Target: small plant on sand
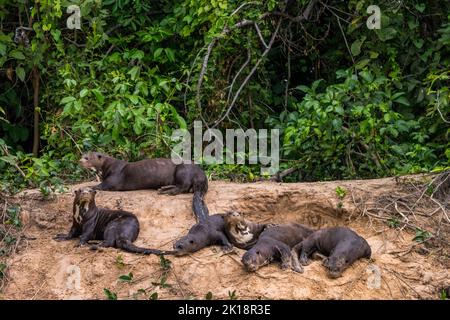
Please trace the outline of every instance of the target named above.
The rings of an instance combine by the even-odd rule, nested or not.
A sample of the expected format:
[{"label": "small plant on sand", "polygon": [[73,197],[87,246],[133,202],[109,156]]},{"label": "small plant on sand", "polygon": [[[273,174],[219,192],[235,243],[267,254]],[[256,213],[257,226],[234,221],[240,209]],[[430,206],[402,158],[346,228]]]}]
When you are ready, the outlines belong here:
[{"label": "small plant on sand", "polygon": [[123,282],[132,282],[133,278],[133,273],[131,272],[127,275],[123,275],[119,276],[119,280]]},{"label": "small plant on sand", "polygon": [[439,295],[441,300],[447,300],[449,297],[448,298],[447,293],[445,289],[441,289],[440,293]]},{"label": "small plant on sand", "polygon": [[20,218],[20,214],[21,208],[19,205],[14,205],[12,206],[7,208],[6,212],[6,216],[7,220],[3,223],[13,225],[14,227],[19,228],[22,226]]},{"label": "small plant on sand", "polygon": [[421,243],[425,241],[431,237],[431,235],[428,231],[417,228],[416,230],[415,237],[412,239],[415,241]]},{"label": "small plant on sand", "polygon": [[161,255],[160,258],[160,266],[163,272],[162,273],[158,281],[160,282],[152,282],[153,285],[158,286],[162,288],[170,288],[173,286],[172,285],[167,283],[167,278],[170,271],[172,267],[172,262],[168,259]]},{"label": "small plant on sand", "polygon": [[115,264],[118,269],[123,269],[125,265],[125,264],[123,260],[123,256],[120,254],[116,257]]},{"label": "small plant on sand", "polygon": [[232,300],[237,300],[238,298],[236,294],[236,290],[231,291],[233,292],[229,291],[228,290],[229,299]]},{"label": "small plant on sand", "polygon": [[107,288],[105,288],[103,289],[105,296],[106,296],[108,300],[117,300],[117,295],[116,293],[111,291]]},{"label": "small plant on sand", "polygon": [[158,286],[162,288],[170,288],[173,286],[170,284],[166,283],[167,279],[166,275],[162,275],[160,279],[159,278],[159,282],[152,282],[152,285]]},{"label": "small plant on sand", "polygon": [[167,271],[171,269],[171,266],[172,262],[168,259],[166,259],[162,254],[160,257],[160,265],[162,269],[162,270]]},{"label": "small plant on sand", "polygon": [[6,272],[6,268],[7,268],[6,264],[0,263],[0,279],[5,277]]},{"label": "small plant on sand", "polygon": [[345,196],[346,196],[347,192],[343,187],[339,186],[335,189],[336,194],[341,201]]},{"label": "small plant on sand", "polygon": [[155,292],[151,294],[149,298],[151,300],[157,300],[158,298],[158,294],[159,293]]},{"label": "small plant on sand", "polygon": [[213,295],[212,292],[209,291],[205,296],[205,300],[212,300],[213,299]]},{"label": "small plant on sand", "polygon": [[335,192],[337,196],[340,200],[337,204],[337,208],[340,209],[344,208],[343,207],[343,205],[342,201],[346,195],[347,191],[343,188],[339,186],[337,188],[336,186]]},{"label": "small plant on sand", "polygon": [[395,228],[399,227],[400,223],[399,219],[395,217],[394,217],[387,219],[388,226],[391,228]]}]

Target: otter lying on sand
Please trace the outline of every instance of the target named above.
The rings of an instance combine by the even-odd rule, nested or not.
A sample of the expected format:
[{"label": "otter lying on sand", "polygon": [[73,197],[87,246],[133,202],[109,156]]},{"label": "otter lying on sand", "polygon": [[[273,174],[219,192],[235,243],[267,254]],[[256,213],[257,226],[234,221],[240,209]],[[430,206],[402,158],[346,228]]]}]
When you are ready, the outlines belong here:
[{"label": "otter lying on sand", "polygon": [[120,210],[110,210],[96,207],[95,198],[96,191],[90,188],[83,188],[75,191],[75,197],[73,205],[73,221],[72,226],[68,234],[58,234],[54,239],[58,241],[69,240],[79,237],[80,239],[78,246],[85,245],[91,240],[104,240],[99,244],[90,247],[95,250],[99,247],[116,247],[132,253],[151,254],[161,255],[164,254],[174,254],[174,251],[163,251],[138,247],[133,244],[139,233],[139,223],[137,218],[133,213]]},{"label": "otter lying on sand", "polygon": [[298,243],[303,240],[311,234],[313,230],[303,225],[295,223],[291,223],[287,224],[270,226],[261,233],[255,245],[243,255],[242,262],[248,271],[255,271],[261,267],[272,262],[274,260],[281,260],[281,268],[286,269],[290,267],[297,272],[302,272],[302,268],[297,265],[295,266],[291,264],[291,248]]},{"label": "otter lying on sand", "polygon": [[268,225],[255,223],[245,219],[240,213],[233,211],[227,213],[224,218],[225,226],[225,233],[232,244],[238,248],[247,250],[251,248],[257,241],[261,233],[265,230]]},{"label": "otter lying on sand", "polygon": [[[340,277],[345,269],[358,259],[371,257],[371,248],[365,239],[349,228],[345,227],[333,227],[326,228],[316,231],[292,249],[293,262],[296,267],[300,267],[299,264],[306,265],[310,263],[309,257],[316,251],[329,257],[323,260],[323,264],[328,270],[328,275],[332,278]],[[300,259],[297,257],[300,252]]]},{"label": "otter lying on sand", "polygon": [[208,215],[208,210],[203,198],[208,188],[208,180],[202,169],[197,164],[174,164],[171,159],[146,159],[135,162],[129,162],[116,159],[106,154],[95,152],[89,152],[81,156],[80,163],[82,167],[93,169],[100,174],[101,183],[93,188],[95,189],[113,191],[121,191],[145,189],[159,189],[161,193],[173,195],[184,193],[193,192],[193,211],[199,222],[205,220]]},{"label": "otter lying on sand", "polygon": [[225,225],[224,220],[224,214],[217,214],[210,216],[204,221],[197,223],[190,229],[187,235],[176,241],[173,247],[175,249],[176,255],[183,255],[195,252],[208,246],[217,245],[221,245],[225,251],[229,251],[232,247],[232,245],[227,238],[224,232]]}]

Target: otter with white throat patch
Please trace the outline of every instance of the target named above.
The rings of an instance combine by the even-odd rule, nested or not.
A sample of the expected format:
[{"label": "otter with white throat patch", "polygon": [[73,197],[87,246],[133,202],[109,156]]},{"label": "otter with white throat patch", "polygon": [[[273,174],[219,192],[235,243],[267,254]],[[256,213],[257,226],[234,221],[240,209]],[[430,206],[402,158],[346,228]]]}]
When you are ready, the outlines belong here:
[{"label": "otter with white throat patch", "polygon": [[90,240],[103,240],[100,244],[89,247],[94,250],[100,247],[115,247],[133,253],[162,255],[165,254],[173,254],[173,251],[163,251],[155,249],[142,248],[134,245],[133,242],[137,239],[139,232],[139,223],[137,218],[133,213],[121,210],[111,210],[97,207],[95,201],[96,191],[91,188],[83,188],[75,191],[75,197],[73,205],[73,217],[72,226],[68,234],[58,234],[53,238],[58,241],[70,240],[79,237],[79,242],[77,246],[87,245]]},{"label": "otter with white throat patch", "polygon": [[261,233],[265,230],[268,225],[255,223],[244,218],[244,216],[238,212],[232,211],[227,213],[224,217],[225,227],[225,233],[232,244],[238,248],[247,250],[251,248],[257,241]]}]

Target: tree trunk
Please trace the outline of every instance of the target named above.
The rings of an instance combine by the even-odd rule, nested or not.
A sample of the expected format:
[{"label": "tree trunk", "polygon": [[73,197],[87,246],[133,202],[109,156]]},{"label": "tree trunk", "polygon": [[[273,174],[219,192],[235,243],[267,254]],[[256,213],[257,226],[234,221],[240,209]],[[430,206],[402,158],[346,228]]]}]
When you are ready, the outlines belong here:
[{"label": "tree trunk", "polygon": [[33,140],[33,147],[32,151],[34,155],[34,156],[38,157],[39,147],[40,138],[39,135],[39,117],[40,113],[39,104],[39,71],[37,67],[35,66],[32,71],[33,75],[32,81],[34,93],[33,97],[34,117]]}]

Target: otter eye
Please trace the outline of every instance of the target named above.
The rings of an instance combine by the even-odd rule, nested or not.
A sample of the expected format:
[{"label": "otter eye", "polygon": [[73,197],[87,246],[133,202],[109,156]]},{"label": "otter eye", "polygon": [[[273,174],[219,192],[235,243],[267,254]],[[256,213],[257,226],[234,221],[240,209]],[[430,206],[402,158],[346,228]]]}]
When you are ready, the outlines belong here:
[{"label": "otter eye", "polygon": [[103,157],[101,155],[97,155],[97,158],[100,159]]},{"label": "otter eye", "polygon": [[256,251],[256,254],[260,255],[260,251]]},{"label": "otter eye", "polygon": [[86,160],[88,160],[88,158],[86,157],[83,158]]},{"label": "otter eye", "polygon": [[194,244],[194,241],[192,240],[189,241],[190,244]]}]

